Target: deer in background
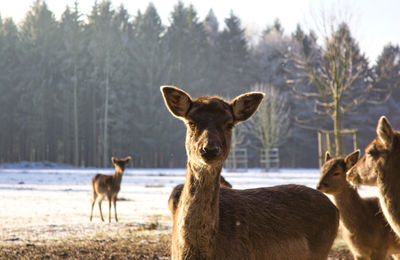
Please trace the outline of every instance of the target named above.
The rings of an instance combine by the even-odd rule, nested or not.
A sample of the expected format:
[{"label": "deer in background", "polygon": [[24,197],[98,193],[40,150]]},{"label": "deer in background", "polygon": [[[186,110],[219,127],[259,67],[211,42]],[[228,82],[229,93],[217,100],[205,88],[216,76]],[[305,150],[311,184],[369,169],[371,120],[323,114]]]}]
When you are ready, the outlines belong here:
[{"label": "deer in background", "polygon": [[[185,122],[187,129],[186,137],[187,167],[185,182],[181,188],[176,207],[172,214],[173,224],[171,254],[172,259],[316,259],[326,259],[337,233],[339,222],[339,211],[326,196],[318,191],[301,185],[287,185],[265,188],[238,190],[220,187],[220,177],[223,164],[229,154],[232,130],[237,123],[247,120],[256,110],[263,98],[263,93],[252,92],[241,95],[229,102],[215,96],[207,96],[193,99],[185,92],[173,86],[163,86],[161,90],[167,107],[172,114]],[[176,188],[173,192],[179,193]]]},{"label": "deer in background", "polygon": [[118,159],[113,157],[111,158],[112,162],[115,167],[115,172],[113,175],[109,175],[97,174],[91,179],[91,183],[93,194],[91,209],[90,221],[92,221],[93,211],[94,205],[97,199],[101,218],[104,223],[104,220],[101,207],[101,203],[105,196],[107,198],[109,206],[109,222],[111,222],[111,200],[114,205],[115,220],[118,222],[116,207],[117,195],[120,190],[120,186],[123,174],[126,166],[132,157],[129,156],[122,159]]},{"label": "deer in background", "polygon": [[340,222],[343,229],[343,238],[348,245],[355,259],[362,259],[385,260],[390,255],[396,253],[400,253],[400,244],[396,236],[388,224],[381,211],[378,198],[377,197],[365,198],[360,197],[357,189],[346,180],[346,171],[350,169],[358,160],[360,152],[358,150],[344,157],[331,158],[328,151],[325,156],[325,162],[321,169],[321,178],[316,188],[320,191],[332,195],[335,204],[338,208],[340,213]]},{"label": "deer in background", "polygon": [[347,179],[355,184],[376,185],[378,188],[380,205],[385,216],[389,224],[400,238],[400,150],[400,132],[393,130],[387,118],[383,116],[379,120],[376,131],[377,137],[365,148],[365,152],[363,156],[347,173]]}]

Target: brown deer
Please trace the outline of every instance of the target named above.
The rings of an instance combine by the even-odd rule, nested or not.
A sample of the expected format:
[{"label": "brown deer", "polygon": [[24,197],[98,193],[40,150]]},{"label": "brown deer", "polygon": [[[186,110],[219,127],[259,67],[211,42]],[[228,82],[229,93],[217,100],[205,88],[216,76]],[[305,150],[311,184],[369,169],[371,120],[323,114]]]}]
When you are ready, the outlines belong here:
[{"label": "brown deer", "polygon": [[364,198],[360,197],[357,189],[346,180],[346,171],[352,167],[357,162],[360,152],[358,150],[344,157],[331,158],[328,151],[325,156],[325,162],[321,169],[321,177],[317,187],[318,190],[333,196],[334,203],[338,207],[340,214],[340,221],[343,232],[343,238],[348,245],[355,259],[369,259],[384,260],[390,255],[396,253],[400,253],[400,244],[396,236],[388,224],[380,209],[378,197]]},{"label": "brown deer", "polygon": [[316,259],[326,259],[337,233],[339,222],[339,211],[326,196],[318,191],[301,185],[285,185],[267,188],[239,190],[220,187],[220,175],[223,164],[229,154],[232,129],[237,123],[247,120],[256,110],[263,98],[263,93],[252,92],[241,95],[229,102],[215,96],[206,96],[193,99],[185,92],[173,86],[165,86],[161,90],[167,107],[174,116],[184,121],[187,127],[186,140],[185,144],[187,153],[187,171],[184,185],[176,187],[171,195],[179,198],[176,207],[172,212],[173,224],[171,254],[172,259]]},{"label": "brown deer", "polygon": [[379,199],[382,210],[388,222],[399,238],[400,236],[400,150],[400,132],[393,130],[387,118],[383,116],[379,119],[376,131],[378,136],[365,148],[365,152],[363,156],[347,173],[347,179],[355,184],[376,185],[378,188]]},{"label": "brown deer", "polygon": [[[180,184],[176,186],[175,186],[169,197],[168,202],[168,206],[172,214],[173,215],[176,209],[181,193],[183,185],[184,184]],[[228,188],[232,188],[232,186],[221,174],[220,179],[220,187]]]},{"label": "brown deer", "polygon": [[113,175],[109,175],[97,174],[91,179],[91,183],[93,194],[91,209],[90,221],[92,221],[93,211],[94,205],[97,199],[101,218],[104,223],[104,220],[101,207],[101,203],[106,195],[108,201],[109,207],[109,222],[111,222],[111,200],[114,205],[115,220],[118,222],[116,207],[117,196],[119,191],[123,173],[128,162],[130,161],[131,157],[129,156],[123,159],[119,159],[112,157],[111,160],[115,167],[115,172]]}]

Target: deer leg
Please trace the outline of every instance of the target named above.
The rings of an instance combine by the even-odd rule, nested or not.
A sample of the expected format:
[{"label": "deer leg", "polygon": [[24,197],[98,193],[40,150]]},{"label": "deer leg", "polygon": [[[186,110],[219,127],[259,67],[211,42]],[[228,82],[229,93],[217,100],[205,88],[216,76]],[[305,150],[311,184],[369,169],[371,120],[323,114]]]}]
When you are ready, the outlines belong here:
[{"label": "deer leg", "polygon": [[111,223],[111,200],[112,200],[111,196],[107,196],[109,207],[109,223]]},{"label": "deer leg", "polygon": [[115,196],[117,195],[113,196],[113,201],[114,207],[115,219],[117,223],[118,221],[118,220],[116,208],[116,204],[117,196]]},{"label": "deer leg", "polygon": [[90,221],[92,221],[93,211],[94,206],[97,198],[97,194],[94,192],[93,191],[93,195],[91,207]]},{"label": "deer leg", "polygon": [[103,199],[103,197],[100,197],[98,201],[99,211],[100,209],[100,215],[103,222],[104,222],[104,220],[101,207],[101,203]]}]

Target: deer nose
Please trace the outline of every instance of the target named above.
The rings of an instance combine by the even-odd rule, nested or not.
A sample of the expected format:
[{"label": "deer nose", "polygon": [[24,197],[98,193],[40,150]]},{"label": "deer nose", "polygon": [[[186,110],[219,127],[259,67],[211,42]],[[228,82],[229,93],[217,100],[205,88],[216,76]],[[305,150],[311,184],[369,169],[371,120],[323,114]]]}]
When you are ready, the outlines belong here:
[{"label": "deer nose", "polygon": [[219,155],[220,149],[218,146],[203,146],[200,151],[202,157],[206,159],[212,159]]}]

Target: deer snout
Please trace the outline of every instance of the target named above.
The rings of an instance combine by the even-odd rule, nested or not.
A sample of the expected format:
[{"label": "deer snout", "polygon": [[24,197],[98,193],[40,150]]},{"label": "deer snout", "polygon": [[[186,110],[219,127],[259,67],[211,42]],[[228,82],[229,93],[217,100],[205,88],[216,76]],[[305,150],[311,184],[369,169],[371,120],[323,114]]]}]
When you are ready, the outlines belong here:
[{"label": "deer snout", "polygon": [[221,150],[218,146],[214,145],[205,145],[207,146],[203,146],[200,150],[200,153],[203,158],[207,160],[210,160],[215,158],[220,154],[220,150]]}]

